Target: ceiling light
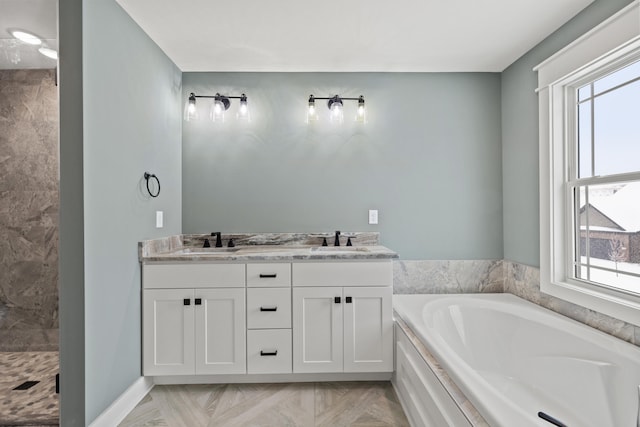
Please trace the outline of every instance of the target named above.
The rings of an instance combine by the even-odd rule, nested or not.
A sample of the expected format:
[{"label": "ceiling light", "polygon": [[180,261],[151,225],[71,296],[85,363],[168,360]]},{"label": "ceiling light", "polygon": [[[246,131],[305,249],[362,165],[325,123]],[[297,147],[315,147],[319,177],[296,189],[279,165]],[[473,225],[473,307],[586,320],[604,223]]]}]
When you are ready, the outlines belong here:
[{"label": "ceiling light", "polygon": [[318,120],[317,110],[315,104],[315,100],[328,100],[327,105],[330,111],[330,121],[333,123],[342,123],[344,120],[344,101],[358,101],[358,106],[355,121],[361,123],[365,123],[366,121],[365,101],[363,96],[356,98],[344,98],[337,95],[330,97],[314,97],[314,95],[310,95],[308,100],[307,123],[310,123]]},{"label": "ceiling light", "polygon": [[59,59],[58,58],[58,53],[56,50],[46,47],[40,47],[38,50],[41,54],[55,60]]},{"label": "ceiling light", "polygon": [[38,45],[42,44],[42,40],[38,37],[31,33],[19,30],[13,30],[9,33],[15,38],[28,44],[34,45]]}]

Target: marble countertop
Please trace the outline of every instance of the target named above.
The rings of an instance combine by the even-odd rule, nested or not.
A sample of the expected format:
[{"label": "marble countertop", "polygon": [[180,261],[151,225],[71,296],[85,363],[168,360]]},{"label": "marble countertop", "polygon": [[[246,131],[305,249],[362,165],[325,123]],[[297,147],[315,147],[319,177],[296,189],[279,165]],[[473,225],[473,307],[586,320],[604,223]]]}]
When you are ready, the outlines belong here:
[{"label": "marble countertop", "polygon": [[398,258],[398,254],[386,247],[378,244],[378,233],[350,233],[345,236],[350,236],[355,240],[365,243],[352,246],[333,246],[321,246],[322,238],[334,237],[329,234],[315,233],[311,234],[299,233],[265,233],[260,234],[243,234],[223,235],[223,242],[227,243],[230,238],[237,242],[235,247],[207,248],[201,246],[205,238],[211,239],[212,245],[214,241],[209,235],[182,235],[140,242],[139,258],[142,263],[165,262],[219,261],[226,262],[331,260],[378,260]]}]

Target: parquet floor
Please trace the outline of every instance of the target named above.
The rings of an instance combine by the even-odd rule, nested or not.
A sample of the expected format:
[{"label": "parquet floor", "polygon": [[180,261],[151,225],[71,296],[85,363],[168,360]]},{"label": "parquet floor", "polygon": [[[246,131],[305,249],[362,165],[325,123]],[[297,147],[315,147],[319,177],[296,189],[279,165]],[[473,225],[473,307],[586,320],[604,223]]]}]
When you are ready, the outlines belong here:
[{"label": "parquet floor", "polygon": [[234,427],[342,427],[409,427],[408,422],[390,382],[334,382],[327,383],[245,384],[155,386],[150,392],[122,422],[119,427],[163,426],[180,427],[211,427],[215,426]]}]

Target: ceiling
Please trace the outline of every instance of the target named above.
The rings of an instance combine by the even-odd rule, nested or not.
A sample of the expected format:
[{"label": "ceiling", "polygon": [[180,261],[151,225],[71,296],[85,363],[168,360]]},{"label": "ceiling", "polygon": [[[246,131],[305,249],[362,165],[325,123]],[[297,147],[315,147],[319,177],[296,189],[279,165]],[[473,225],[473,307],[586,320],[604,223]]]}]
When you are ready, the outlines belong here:
[{"label": "ceiling", "polygon": [[205,0],[116,0],[182,71],[311,71],[434,72],[459,71],[500,72],[594,0],[326,0],[321,1],[289,0],[243,0],[227,1]]},{"label": "ceiling", "polygon": [[0,0],[0,69],[9,69],[56,68],[56,61],[37,52],[39,47],[27,44],[13,38],[8,30],[15,29],[20,29],[36,35],[43,39],[43,45],[56,50],[58,49],[57,34],[57,0]]}]

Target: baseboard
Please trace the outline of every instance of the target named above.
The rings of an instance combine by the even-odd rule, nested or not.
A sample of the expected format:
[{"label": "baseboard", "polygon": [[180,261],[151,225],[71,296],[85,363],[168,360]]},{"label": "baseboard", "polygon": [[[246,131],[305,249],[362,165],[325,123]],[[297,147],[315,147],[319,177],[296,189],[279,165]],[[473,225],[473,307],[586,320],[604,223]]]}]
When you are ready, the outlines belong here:
[{"label": "baseboard", "polygon": [[221,375],[203,375],[181,376],[159,376],[153,377],[154,384],[159,385],[186,384],[221,384],[244,383],[270,383],[293,382],[328,382],[351,381],[390,381],[392,372],[381,372],[379,373],[339,373],[277,374],[243,374]]},{"label": "baseboard", "polygon": [[90,427],[112,427],[118,425],[135,407],[147,394],[153,388],[154,384],[152,378],[146,377],[141,377],[136,381],[126,390],[104,411],[90,424]]}]

